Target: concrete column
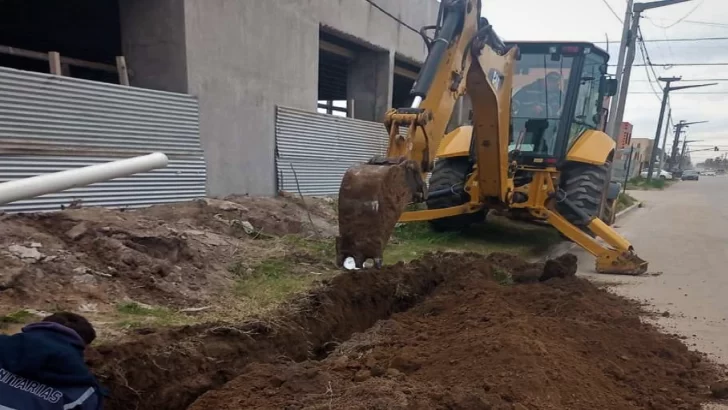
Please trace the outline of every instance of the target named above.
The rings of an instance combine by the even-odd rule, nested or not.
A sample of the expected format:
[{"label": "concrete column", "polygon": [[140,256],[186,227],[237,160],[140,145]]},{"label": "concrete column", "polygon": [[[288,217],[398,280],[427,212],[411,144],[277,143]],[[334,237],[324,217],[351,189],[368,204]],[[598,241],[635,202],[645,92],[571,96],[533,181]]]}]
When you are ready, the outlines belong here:
[{"label": "concrete column", "polygon": [[119,4],[122,38],[122,46],[128,68],[133,74],[130,78],[130,85],[138,87],[177,92],[187,92],[187,65],[186,58],[184,0],[120,0]]},{"label": "concrete column", "polygon": [[358,119],[381,122],[387,110],[391,108],[393,91],[393,80],[395,53],[391,51],[372,51],[360,53],[350,66],[347,87],[349,100],[354,100],[354,117]]},{"label": "concrete column", "polygon": [[185,0],[185,35],[189,93],[199,97],[200,109],[200,129],[207,167],[207,189],[210,196],[223,196],[233,194],[272,195],[276,193],[275,174],[275,114],[276,104],[315,112],[317,99],[318,40],[319,26],[317,21],[303,18],[296,8],[287,6],[285,2],[262,0]]}]

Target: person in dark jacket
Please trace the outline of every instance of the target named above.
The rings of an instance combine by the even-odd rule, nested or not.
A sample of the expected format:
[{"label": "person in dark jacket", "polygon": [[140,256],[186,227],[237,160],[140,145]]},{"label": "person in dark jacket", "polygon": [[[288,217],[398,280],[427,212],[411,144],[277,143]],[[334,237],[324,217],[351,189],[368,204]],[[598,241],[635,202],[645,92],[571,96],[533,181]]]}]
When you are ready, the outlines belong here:
[{"label": "person in dark jacket", "polygon": [[103,405],[101,388],[84,362],[84,348],[95,339],[96,334],[91,324],[82,316],[66,312],[60,312],[47,317],[40,322],[25,326],[21,333],[10,336],[0,334],[0,410],[101,410]]}]

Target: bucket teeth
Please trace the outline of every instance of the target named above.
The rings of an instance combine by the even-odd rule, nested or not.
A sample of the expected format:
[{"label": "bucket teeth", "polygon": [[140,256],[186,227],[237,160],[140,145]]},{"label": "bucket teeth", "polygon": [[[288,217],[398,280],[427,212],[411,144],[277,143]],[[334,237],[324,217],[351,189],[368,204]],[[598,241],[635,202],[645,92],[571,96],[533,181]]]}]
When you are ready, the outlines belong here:
[{"label": "bucket teeth", "polygon": [[343,266],[347,258],[352,258],[357,268],[362,268],[365,260],[373,259],[376,265],[381,265],[384,250],[397,222],[408,204],[416,197],[423,194],[417,185],[424,187],[418,166],[413,161],[383,159],[351,167],[344,175],[339,193],[338,211],[339,219],[339,235],[336,239],[336,261],[338,266]]},{"label": "bucket teeth", "polygon": [[597,262],[596,270],[598,273],[637,276],[647,273],[648,263],[629,250],[613,257],[611,255],[598,258]]}]

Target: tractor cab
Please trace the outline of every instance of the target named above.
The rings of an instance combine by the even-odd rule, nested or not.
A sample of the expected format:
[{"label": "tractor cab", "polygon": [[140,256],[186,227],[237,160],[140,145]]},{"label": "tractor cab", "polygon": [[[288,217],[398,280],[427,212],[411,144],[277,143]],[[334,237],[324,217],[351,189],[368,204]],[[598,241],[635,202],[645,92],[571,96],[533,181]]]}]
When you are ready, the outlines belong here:
[{"label": "tractor cab", "polygon": [[517,46],[520,52],[514,68],[509,147],[509,156],[521,166],[545,167],[556,166],[564,160],[568,151],[586,130],[599,130],[604,127],[605,109],[604,98],[616,94],[616,80],[606,77],[608,54],[591,43],[573,42],[562,43],[540,42],[518,42],[507,44]]}]

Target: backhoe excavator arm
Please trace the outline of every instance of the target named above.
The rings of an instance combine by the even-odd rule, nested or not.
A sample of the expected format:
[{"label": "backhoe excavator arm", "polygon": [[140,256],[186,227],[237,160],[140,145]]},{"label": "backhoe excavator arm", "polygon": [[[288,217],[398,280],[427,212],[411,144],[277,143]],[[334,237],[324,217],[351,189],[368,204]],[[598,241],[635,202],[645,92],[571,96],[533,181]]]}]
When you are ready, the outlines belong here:
[{"label": "backhoe excavator arm", "polygon": [[[442,0],[433,41],[428,41],[429,53],[411,92],[414,101],[411,107],[391,109],[386,115],[385,126],[390,136],[386,158],[375,158],[367,163],[350,168],[344,175],[339,195],[340,235],[337,239],[337,261],[341,266],[348,258],[359,268],[366,259],[373,259],[377,265],[381,263],[382,253],[396,223],[409,203],[424,201],[428,196],[424,176],[433,168],[434,158],[458,99],[465,93],[467,78],[473,58],[485,53],[494,59],[496,75],[489,80],[490,96],[495,96],[493,85],[510,79],[505,73],[504,61],[514,59],[502,57],[509,51],[485,19],[480,17],[481,0]],[[483,126],[488,127],[498,124],[498,115],[508,115],[509,106],[500,107],[496,103],[488,109],[490,114],[484,116]],[[510,98],[510,84],[499,84],[500,90]],[[498,132],[498,141],[506,137],[507,128]],[[427,211],[420,217],[432,219]],[[467,207],[452,212],[469,212]],[[507,166],[504,157],[498,167]],[[491,188],[498,183],[493,179]],[[430,196],[443,193],[432,192]]]},{"label": "backhoe excavator arm", "polygon": [[[435,154],[445,132],[456,103],[465,91],[464,76],[469,67],[469,60],[466,53],[472,45],[474,37],[478,33],[479,15],[479,0],[446,0],[441,3],[440,18],[435,30],[435,39],[429,43],[429,52],[427,58],[411,91],[414,101],[410,108],[392,108],[386,115],[385,126],[389,132],[390,138],[387,154],[388,158],[405,158],[419,164],[422,174],[431,170]],[[400,128],[404,128],[406,132],[401,135]]]}]

